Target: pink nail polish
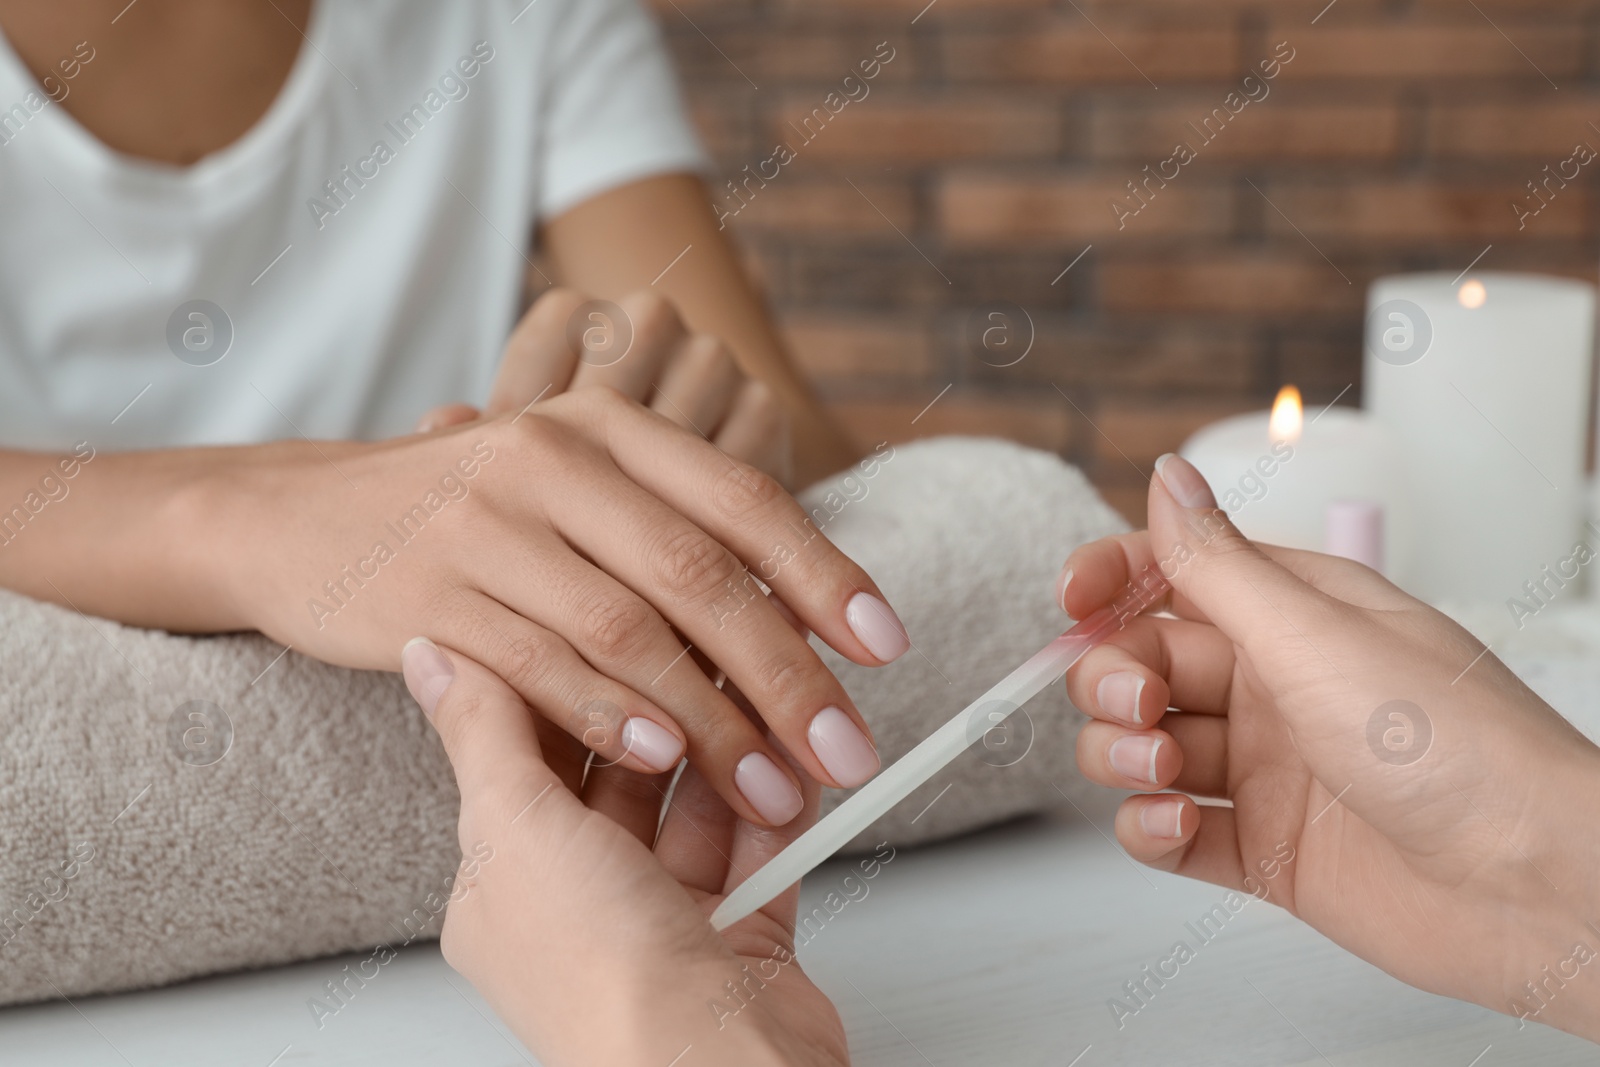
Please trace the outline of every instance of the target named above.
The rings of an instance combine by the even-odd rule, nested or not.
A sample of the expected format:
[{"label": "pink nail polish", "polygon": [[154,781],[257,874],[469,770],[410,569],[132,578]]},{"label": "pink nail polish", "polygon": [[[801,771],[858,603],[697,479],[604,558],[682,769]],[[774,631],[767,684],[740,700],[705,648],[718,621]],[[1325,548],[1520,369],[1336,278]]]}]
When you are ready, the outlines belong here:
[{"label": "pink nail polish", "polygon": [[1132,672],[1119,671],[1106,675],[1096,687],[1096,700],[1102,712],[1137,725],[1143,725],[1139,702],[1146,679]]},{"label": "pink nail polish", "polygon": [[808,738],[814,753],[834,780],[844,787],[852,787],[862,784],[876,774],[880,766],[880,759],[872,744],[849,716],[838,707],[827,707],[814,717],[808,730]]},{"label": "pink nail polish", "polygon": [[737,764],[734,777],[736,786],[749,803],[765,820],[774,825],[783,825],[792,820],[803,809],[803,798],[793,783],[766,754],[752,751]]},{"label": "pink nail polish", "polygon": [[1156,758],[1164,739],[1141,735],[1121,737],[1111,745],[1108,751],[1108,761],[1116,772],[1131,780],[1144,782],[1153,785],[1157,782]]},{"label": "pink nail polish", "polygon": [[684,745],[677,736],[652,720],[642,717],[633,717],[628,719],[623,728],[622,737],[627,753],[635,756],[652,769],[659,773],[673,769],[683,757]]},{"label": "pink nail polish", "polygon": [[1140,810],[1139,817],[1140,827],[1151,837],[1176,840],[1184,835],[1183,818],[1184,805],[1181,800],[1174,799],[1145,804]]},{"label": "pink nail polish", "polygon": [[1217,508],[1216,499],[1209,485],[1197,469],[1184,458],[1168,452],[1157,460],[1155,466],[1156,472],[1176,501],[1182,506],[1188,508]]},{"label": "pink nail polish", "polygon": [[857,592],[846,606],[846,620],[852,631],[872,655],[884,663],[891,662],[903,655],[911,645],[904,626],[889,606],[877,597],[865,592]]},{"label": "pink nail polish", "polygon": [[431,720],[440,697],[453,680],[454,669],[451,663],[431,641],[424,637],[416,637],[407,643],[402,650],[402,670],[408,689]]}]

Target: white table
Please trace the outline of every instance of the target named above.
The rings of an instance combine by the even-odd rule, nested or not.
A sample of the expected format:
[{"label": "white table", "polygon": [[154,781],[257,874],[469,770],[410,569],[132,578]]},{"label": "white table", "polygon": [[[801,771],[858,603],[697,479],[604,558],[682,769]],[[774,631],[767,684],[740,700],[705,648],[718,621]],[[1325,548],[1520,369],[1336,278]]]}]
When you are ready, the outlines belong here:
[{"label": "white table", "polygon": [[[1225,895],[1219,889],[1135,867],[1107,837],[1114,796],[1098,811],[1021,822],[932,848],[902,852],[813,941],[801,958],[841,1008],[858,1064],[913,1067],[977,1064],[1106,1067],[1110,1065],[1439,1065],[1443,1067],[1594,1064],[1600,1051],[1573,1037],[1411,989],[1337,948],[1273,907],[1251,902],[1119,1031],[1107,1003]],[[459,1064],[490,1067],[534,1062],[428,944],[407,949],[319,1031],[306,1002],[354,956],[221,977],[156,991],[0,1010],[0,1064],[99,1067],[414,1065]],[[1600,666],[1527,664],[1521,672],[1592,735],[1600,725]],[[807,900],[815,902],[847,872],[829,864],[807,880]]]}]

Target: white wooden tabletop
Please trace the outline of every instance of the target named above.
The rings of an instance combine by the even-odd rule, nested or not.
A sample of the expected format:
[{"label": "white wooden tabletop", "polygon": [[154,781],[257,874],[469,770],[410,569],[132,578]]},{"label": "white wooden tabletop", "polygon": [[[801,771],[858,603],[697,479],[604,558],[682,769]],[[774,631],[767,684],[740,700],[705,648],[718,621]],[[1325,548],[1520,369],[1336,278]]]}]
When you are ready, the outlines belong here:
[{"label": "white wooden tabletop", "polygon": [[[1102,809],[1025,821],[922,850],[903,850],[802,952],[803,963],[841,1008],[857,1063],[874,1067],[1192,1065],[1438,1065],[1442,1067],[1595,1064],[1600,1050],[1571,1036],[1411,989],[1336,947],[1269,904],[1250,902],[1120,1028],[1107,1003],[1182,938],[1197,944],[1188,927],[1224,899],[1222,890],[1136,867],[1108,838],[1113,796]],[[431,944],[407,948],[319,1030],[306,1002],[354,956],[214,978],[154,991],[0,1010],[0,1065],[137,1067],[463,1064],[490,1067],[534,1063]],[[1600,723],[1600,666],[1572,665],[1574,671],[1525,669],[1525,676],[1592,734]],[[845,876],[846,867],[830,863],[807,880],[806,898],[814,904]],[[679,1067],[695,1067],[692,1049]]]}]

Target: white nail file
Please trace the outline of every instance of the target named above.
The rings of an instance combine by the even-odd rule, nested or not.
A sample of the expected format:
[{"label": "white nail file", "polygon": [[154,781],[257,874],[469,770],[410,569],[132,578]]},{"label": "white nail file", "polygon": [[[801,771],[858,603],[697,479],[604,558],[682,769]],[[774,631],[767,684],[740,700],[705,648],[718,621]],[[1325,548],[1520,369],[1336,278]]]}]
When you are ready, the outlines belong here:
[{"label": "white nail file", "polygon": [[[712,913],[711,923],[718,932],[757,911],[828,858],[956,758],[973,743],[1057,679],[1093,647],[1124,626],[1134,613],[1114,606],[1101,609],[1063,633],[872,780],[735,888]],[[1147,584],[1139,609],[1161,595]]]}]

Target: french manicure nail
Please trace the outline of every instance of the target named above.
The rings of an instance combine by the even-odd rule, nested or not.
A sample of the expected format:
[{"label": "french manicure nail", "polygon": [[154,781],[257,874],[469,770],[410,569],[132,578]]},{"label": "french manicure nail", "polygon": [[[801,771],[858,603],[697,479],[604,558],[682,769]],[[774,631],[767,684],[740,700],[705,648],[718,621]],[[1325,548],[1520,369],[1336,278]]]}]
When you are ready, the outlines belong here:
[{"label": "french manicure nail", "polygon": [[1063,612],[1070,616],[1070,612],[1066,609],[1065,598],[1066,592],[1071,581],[1074,575],[1074,569],[1068,568],[1063,571],[1058,583],[1057,593],[1058,595],[1058,602]]},{"label": "french manicure nail", "polygon": [[1132,672],[1119,671],[1106,675],[1096,687],[1096,700],[1102,712],[1142,726],[1142,715],[1138,704],[1146,681],[1142,676]]},{"label": "french manicure nail", "polygon": [[440,698],[454,678],[454,668],[450,661],[429,639],[419,636],[408,642],[402,650],[402,663],[403,673],[408,689],[430,719]]},{"label": "french manicure nail", "polygon": [[847,603],[846,614],[847,622],[852,631],[873,656],[885,663],[891,662],[903,655],[911,645],[904,626],[889,606],[880,599],[866,592],[859,592]]},{"label": "french manicure nail", "polygon": [[1147,835],[1157,838],[1172,839],[1182,838],[1184,832],[1182,822],[1184,806],[1181,800],[1174,799],[1148,803],[1142,806],[1139,813],[1140,826]]},{"label": "french manicure nail", "polygon": [[803,806],[803,798],[793,783],[766,754],[758,752],[748,753],[735,768],[735,784],[744,797],[763,818],[773,825],[784,825],[798,815]]},{"label": "french manicure nail", "polygon": [[880,766],[880,759],[872,744],[849,716],[839,708],[830,706],[824,709],[813,718],[808,730],[808,739],[815,755],[835,781],[847,788],[862,784],[876,774]]},{"label": "french manicure nail", "polygon": [[1153,785],[1157,782],[1156,756],[1164,740],[1146,735],[1135,735],[1121,737],[1111,745],[1108,751],[1108,760],[1113,769],[1130,780],[1140,781]]},{"label": "french manicure nail", "polygon": [[626,752],[637,757],[650,768],[659,773],[673,769],[683,757],[684,743],[674,734],[652,720],[642,717],[631,717],[625,723],[622,734]]},{"label": "french manicure nail", "polygon": [[1167,453],[1160,457],[1155,464],[1156,472],[1176,501],[1182,506],[1188,508],[1217,508],[1217,501],[1209,485],[1197,469],[1182,457],[1172,453]]}]

